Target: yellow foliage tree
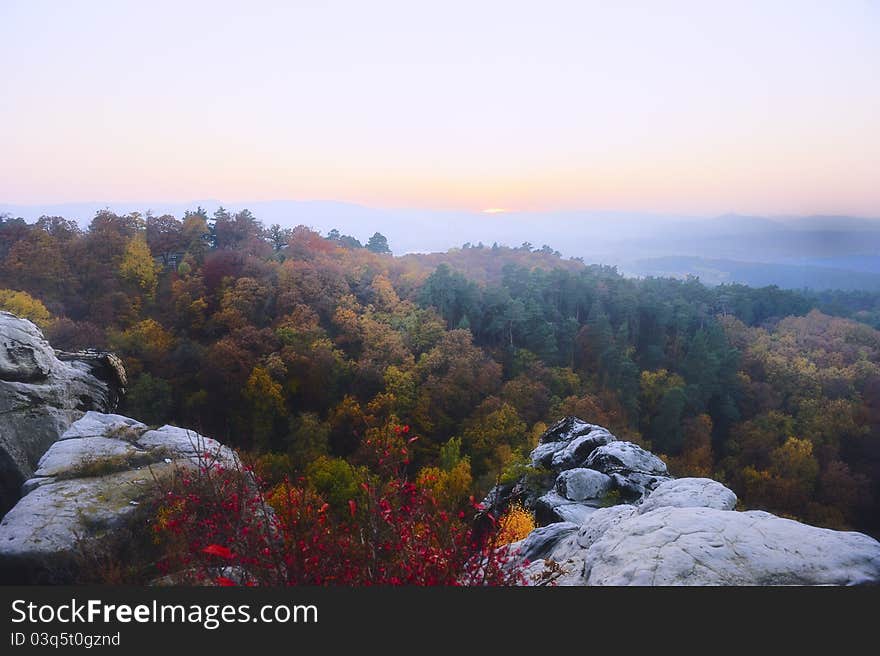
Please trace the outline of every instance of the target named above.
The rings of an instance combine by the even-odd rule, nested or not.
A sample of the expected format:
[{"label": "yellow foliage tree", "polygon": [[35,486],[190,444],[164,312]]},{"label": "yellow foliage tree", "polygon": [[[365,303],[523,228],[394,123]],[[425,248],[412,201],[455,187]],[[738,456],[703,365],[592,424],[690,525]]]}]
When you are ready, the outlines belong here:
[{"label": "yellow foliage tree", "polygon": [[373,280],[370,288],[374,295],[374,304],[377,309],[384,312],[391,312],[401,302],[390,280],[383,274],[379,274]]},{"label": "yellow foliage tree", "polygon": [[155,262],[148,246],[145,236],[138,234],[127,243],[119,268],[120,276],[125,280],[135,284],[148,299],[154,298],[158,282],[158,267]]},{"label": "yellow foliage tree", "polygon": [[282,387],[279,383],[275,382],[264,367],[257,366],[252,370],[244,389],[243,396],[249,407],[250,413],[250,425],[253,435],[254,444],[261,451],[269,450],[272,446],[272,439],[274,435],[276,421],[287,415]]},{"label": "yellow foliage tree", "polygon": [[174,336],[159,323],[152,319],[146,319],[135,324],[118,335],[111,333],[111,343],[121,350],[150,354],[158,357],[163,356],[174,346]]},{"label": "yellow foliage tree", "polygon": [[128,374],[133,377],[140,373],[145,364],[158,363],[164,360],[175,343],[174,336],[158,322],[152,319],[147,319],[136,323],[124,331],[108,330],[108,342],[111,350],[118,353],[124,357]]},{"label": "yellow foliage tree", "polygon": [[8,311],[18,316],[29,320],[41,328],[46,328],[51,323],[52,319],[51,315],[48,310],[41,301],[33,297],[26,292],[7,289],[0,289],[0,309]]},{"label": "yellow foliage tree", "polygon": [[438,467],[427,467],[422,469],[417,477],[417,484],[430,491],[436,501],[443,507],[451,510],[460,507],[469,496],[472,484],[472,478],[470,464],[467,459],[461,459],[448,472]]},{"label": "yellow foliage tree", "polygon": [[465,428],[462,436],[463,442],[474,459],[475,468],[478,473],[500,474],[506,464],[510,459],[515,449],[521,448],[528,443],[529,434],[526,424],[522,421],[514,407],[503,402],[498,409],[478,418]]},{"label": "yellow foliage tree", "polygon": [[712,477],[713,457],[711,438],[713,426],[710,415],[702,414],[696,417],[685,419],[684,424],[684,435],[683,446],[681,456],[667,456],[670,471],[677,476]]},{"label": "yellow foliage tree", "polygon": [[497,543],[499,546],[509,544],[524,539],[531,531],[535,529],[536,525],[533,515],[520,504],[512,504],[502,516],[499,523],[499,532],[497,538]]},{"label": "yellow foliage tree", "polygon": [[665,369],[659,369],[655,371],[642,371],[640,377],[640,408],[649,416],[655,414],[664,395],[671,389],[678,387],[684,387],[685,383],[682,377]]}]

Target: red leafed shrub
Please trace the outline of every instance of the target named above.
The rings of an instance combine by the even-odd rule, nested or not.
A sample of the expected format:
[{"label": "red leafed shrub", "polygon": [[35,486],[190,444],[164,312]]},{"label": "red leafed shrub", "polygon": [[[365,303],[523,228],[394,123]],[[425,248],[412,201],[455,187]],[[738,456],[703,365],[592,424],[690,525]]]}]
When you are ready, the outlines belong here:
[{"label": "red leafed shrub", "polygon": [[202,553],[218,556],[227,559],[232,559],[236,556],[226,547],[221,545],[213,544],[202,549]]},{"label": "red leafed shrub", "polygon": [[181,471],[162,493],[152,530],[165,555],[159,567],[182,581],[219,585],[479,585],[515,585],[523,582],[520,568],[512,562],[506,547],[497,544],[496,535],[474,532],[464,512],[450,513],[443,510],[427,490],[406,479],[403,473],[408,460],[405,439],[408,430],[401,429],[392,437],[364,441],[359,457],[371,465],[357,499],[351,499],[344,510],[334,509],[303,481],[282,483],[264,492],[251,471],[204,462],[196,470]]}]

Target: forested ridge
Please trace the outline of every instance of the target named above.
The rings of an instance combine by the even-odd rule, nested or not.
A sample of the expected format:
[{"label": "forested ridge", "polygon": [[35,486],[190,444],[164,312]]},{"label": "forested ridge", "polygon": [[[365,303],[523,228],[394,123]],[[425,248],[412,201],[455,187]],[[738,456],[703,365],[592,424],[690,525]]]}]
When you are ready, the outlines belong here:
[{"label": "forested ridge", "polygon": [[6,216],[0,222],[0,306],[37,322],[57,349],[110,349],[124,358],[130,381],[124,412],[153,425],[169,422],[194,428],[254,455],[265,477],[298,476],[330,503],[340,506],[357,494],[360,447],[402,425],[420,438],[411,443],[410,473],[454,506],[528,470],[526,456],[548,423],[575,414],[663,455],[674,475],[712,476],[730,486],[748,508],[761,508],[824,526],[880,533],[880,333],[873,326],[880,315],[877,295],[859,292],[812,293],[729,285],[710,288],[693,279],[624,279],[615,269],[563,258],[551,247],[468,244],[444,254],[394,256],[379,232],[365,241],[333,231],[325,237],[307,228],[266,227],[248,211],[209,215],[198,209],[181,217],[98,213],[85,231],[62,217],[44,217],[32,225]]}]

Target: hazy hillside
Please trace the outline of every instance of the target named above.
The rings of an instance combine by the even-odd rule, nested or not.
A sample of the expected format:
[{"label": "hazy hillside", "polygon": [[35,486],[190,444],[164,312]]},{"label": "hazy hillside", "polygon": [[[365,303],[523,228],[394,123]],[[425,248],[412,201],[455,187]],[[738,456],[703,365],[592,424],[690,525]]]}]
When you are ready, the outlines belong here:
[{"label": "hazy hillside", "polygon": [[[856,290],[880,291],[880,263],[874,258],[829,258],[824,261],[829,265],[805,265],[750,262],[682,256],[666,256],[623,263],[620,268],[624,274],[635,276],[667,276],[676,277],[697,276],[704,283],[710,285],[737,283],[757,287],[775,285],[787,289],[812,289],[817,290],[836,289],[849,291]],[[851,269],[840,266],[852,263]],[[830,266],[835,262],[839,266]]]},{"label": "hazy hillside", "polygon": [[[371,208],[355,204],[327,201],[268,201],[224,204],[231,213],[247,207],[267,225],[276,223],[285,228],[302,224],[326,234],[333,228],[364,241],[374,229],[387,236],[396,254],[442,252],[466,243],[517,247],[526,242],[536,250],[547,244],[567,257],[582,258],[587,262],[614,265],[633,275],[702,276],[708,284],[735,281],[758,286],[772,284],[787,288],[842,289],[878,289],[878,278],[872,274],[880,274],[880,220],[854,217],[786,217],[778,219],[752,216],[728,215],[705,219],[689,217],[613,211],[509,212],[490,214],[481,212]],[[211,216],[222,204],[217,200],[207,200],[190,203],[85,203],[38,206],[0,205],[0,213],[33,221],[43,215],[57,215],[74,219],[84,228],[97,211],[108,205],[115,211],[181,215],[189,208],[200,206]],[[816,266],[834,270],[813,270]]]}]

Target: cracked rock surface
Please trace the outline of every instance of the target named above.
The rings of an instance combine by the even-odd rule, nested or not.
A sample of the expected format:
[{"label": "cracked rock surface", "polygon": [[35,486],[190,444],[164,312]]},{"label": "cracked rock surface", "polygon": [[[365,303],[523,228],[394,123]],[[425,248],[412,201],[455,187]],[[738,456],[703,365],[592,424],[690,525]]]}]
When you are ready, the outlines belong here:
[{"label": "cracked rock surface", "polygon": [[632,517],[607,530],[590,548],[583,559],[582,582],[587,585],[844,585],[875,583],[880,579],[880,543],[866,535],[818,528],[760,511],[737,512],[705,507],[672,507],[666,506]]}]

